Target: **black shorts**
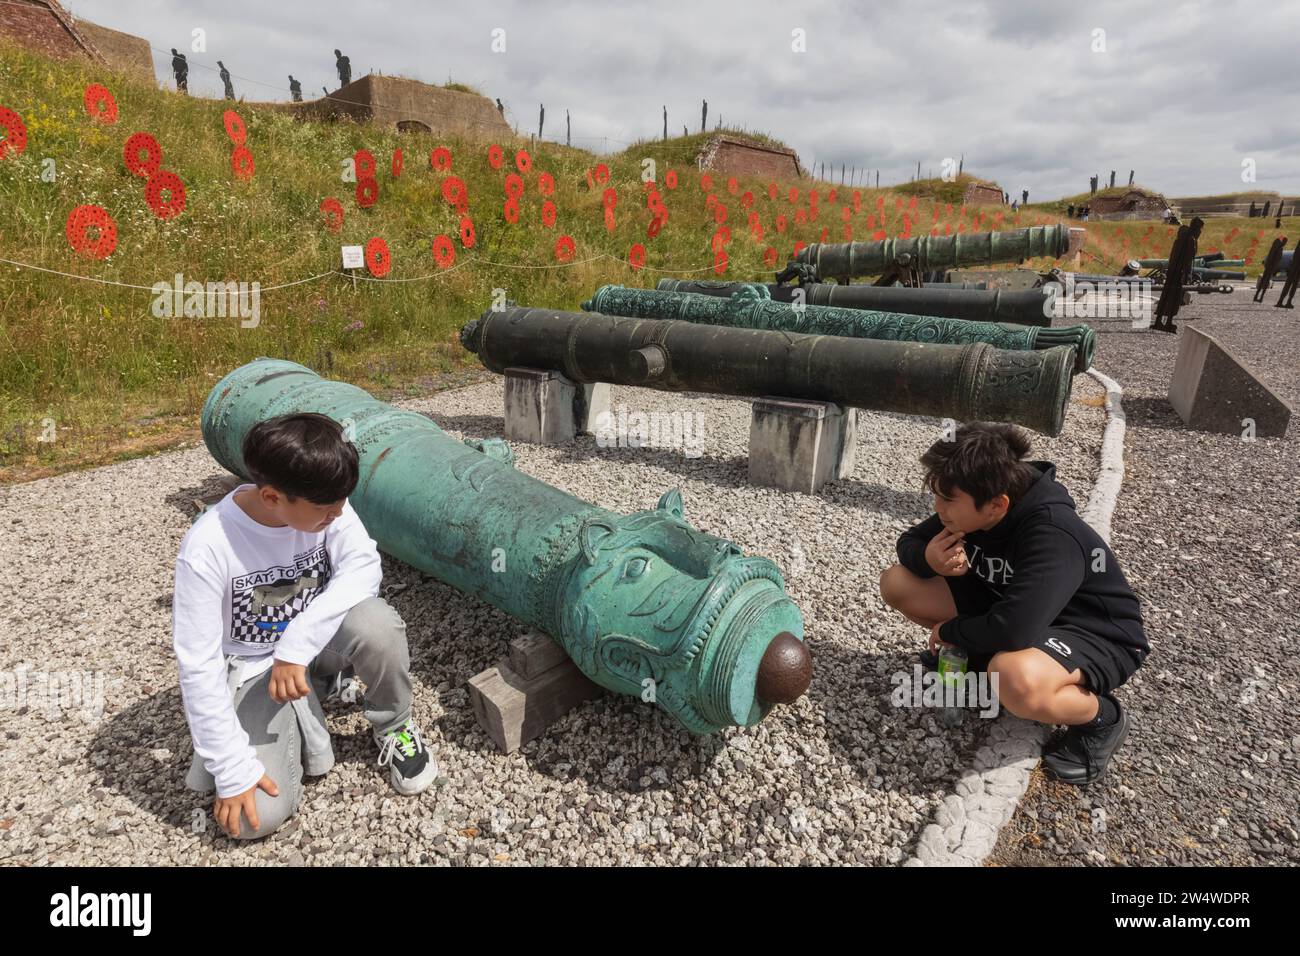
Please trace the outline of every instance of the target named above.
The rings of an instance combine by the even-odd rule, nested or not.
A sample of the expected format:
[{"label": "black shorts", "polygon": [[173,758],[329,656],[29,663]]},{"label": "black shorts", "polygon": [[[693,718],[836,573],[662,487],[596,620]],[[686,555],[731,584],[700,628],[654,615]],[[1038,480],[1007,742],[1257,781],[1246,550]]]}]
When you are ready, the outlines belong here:
[{"label": "black shorts", "polygon": [[[1125,683],[1139,667],[1144,654],[1105,638],[1090,633],[1074,625],[1052,625],[1031,645],[1045,652],[1072,673],[1082,668],[1086,688],[1097,694],[1107,694]],[[962,576],[944,576],[959,616],[987,614],[998,597],[976,576],[970,573]],[[972,654],[968,666],[973,671],[986,670],[992,655]]]}]

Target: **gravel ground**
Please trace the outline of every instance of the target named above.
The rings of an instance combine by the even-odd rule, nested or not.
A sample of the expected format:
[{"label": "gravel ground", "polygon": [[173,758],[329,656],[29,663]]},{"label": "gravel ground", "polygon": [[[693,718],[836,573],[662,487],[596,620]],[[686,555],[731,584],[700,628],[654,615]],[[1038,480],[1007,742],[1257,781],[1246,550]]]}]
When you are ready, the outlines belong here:
[{"label": "gravel ground", "polygon": [[[1133,731],[1104,778],[1083,791],[1051,781],[1037,771],[1015,817],[1004,829],[990,862],[1006,865],[1082,864],[1276,864],[1300,862],[1300,738],[1293,715],[1300,700],[1300,662],[1296,605],[1300,585],[1300,424],[1293,418],[1286,438],[1253,441],[1187,430],[1165,399],[1178,348],[1178,336],[1117,331],[1100,334],[1099,367],[1125,387],[1126,477],[1115,514],[1112,546],[1141,599],[1152,655],[1118,696],[1134,717]],[[1277,285],[1264,305],[1253,305],[1249,289],[1198,299],[1178,321],[1214,335],[1294,409],[1300,412],[1300,311],[1275,309]]]},{"label": "gravel ground", "polygon": [[[690,459],[673,450],[599,448],[590,436],[564,448],[515,445],[519,469],[617,511],[649,508],[669,486],[682,488],[688,520],[778,562],[804,615],[816,672],[810,692],[795,705],[778,708],[758,727],[694,739],[640,701],[609,696],[582,705],[516,754],[498,754],[474,721],[464,684],[503,657],[518,622],[385,557],[385,589],[409,625],[418,719],[445,775],[419,798],[398,797],[374,765],[376,754],[358,709],[340,705],[329,712],[338,763],[327,775],[308,781],[300,813],[286,829],[255,845],[219,836],[203,802],[182,787],[191,752],[170,644],[172,568],[195,498],[222,472],[201,447],[0,489],[0,557],[11,602],[0,617],[7,688],[26,665],[26,696],[8,696],[0,753],[0,862],[12,864],[549,863],[899,863],[971,760],[990,724],[976,719],[944,734],[930,712],[890,706],[891,674],[910,671],[926,634],[880,605],[876,583],[901,530],[930,512],[916,456],[939,435],[937,420],[863,413],[855,474],[812,497],[752,487],[746,481],[748,403],[615,387],[614,407],[702,414],[706,437],[703,456]],[[1057,462],[1059,476],[1082,505],[1094,478],[1104,418],[1101,387],[1079,375],[1065,431],[1055,441],[1036,436],[1034,454]],[[495,380],[403,404],[423,411],[459,437],[501,435],[502,387]],[[1153,516],[1177,511],[1174,502],[1149,493],[1129,501],[1119,551],[1129,553]],[[1276,520],[1247,517],[1258,502],[1225,495],[1216,512],[1220,534],[1235,536],[1237,515],[1275,530],[1251,541],[1276,554]],[[1282,731],[1260,730],[1267,766],[1250,763],[1258,786],[1278,765]],[[87,672],[83,697],[40,695],[41,681],[67,680]],[[1182,573],[1153,600],[1189,609],[1171,590],[1195,592],[1201,583]],[[1162,655],[1150,670],[1168,666],[1181,696],[1194,701],[1193,676]],[[1261,642],[1278,631],[1237,607],[1248,641]],[[1243,658],[1228,655],[1226,633],[1215,647],[1232,690]],[[1257,488],[1277,488],[1266,476],[1284,472],[1280,454],[1258,447],[1249,456],[1272,455]],[[1249,552],[1236,578],[1249,586],[1268,558]],[[1108,342],[1100,350],[1099,367],[1127,379]],[[102,716],[94,705],[93,688],[102,688]],[[1258,726],[1281,726],[1280,710]]]}]

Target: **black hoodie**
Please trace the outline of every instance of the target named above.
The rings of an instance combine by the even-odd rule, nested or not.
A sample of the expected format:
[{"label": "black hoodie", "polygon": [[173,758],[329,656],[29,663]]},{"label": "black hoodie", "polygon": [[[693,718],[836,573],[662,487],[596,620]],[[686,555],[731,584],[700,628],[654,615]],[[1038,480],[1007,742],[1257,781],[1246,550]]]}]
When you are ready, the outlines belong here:
[{"label": "black hoodie", "polygon": [[[1027,492],[992,529],[967,533],[963,540],[970,570],[993,595],[994,603],[986,614],[961,616],[940,625],[939,638],[974,653],[988,654],[1031,647],[1050,626],[1069,626],[1131,648],[1141,660],[1149,650],[1142,626],[1139,603],[1105,541],[1077,515],[1073,499],[1055,479],[1055,466],[1047,461],[1026,462],[1040,473]],[[923,579],[936,576],[924,558],[925,547],[944,528],[937,513],[904,533],[896,544],[900,564]]]}]

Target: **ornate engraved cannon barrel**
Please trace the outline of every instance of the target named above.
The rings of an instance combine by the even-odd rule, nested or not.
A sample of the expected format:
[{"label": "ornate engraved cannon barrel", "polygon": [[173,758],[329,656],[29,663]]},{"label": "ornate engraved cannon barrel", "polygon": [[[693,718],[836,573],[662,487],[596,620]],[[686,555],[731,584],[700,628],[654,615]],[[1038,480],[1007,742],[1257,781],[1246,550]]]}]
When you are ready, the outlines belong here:
[{"label": "ornate engraved cannon barrel", "polygon": [[[989,322],[1007,322],[1023,325],[1049,326],[1051,321],[1052,297],[1048,289],[1036,289],[1020,291],[959,289],[955,286],[938,286],[927,284],[921,288],[859,284],[846,285],[822,283],[814,283],[801,286],[764,284],[774,302],[795,302],[797,288],[802,290],[804,304]],[[728,297],[749,283],[664,278],[657,283],[659,291],[701,294]]]},{"label": "ornate engraved cannon barrel", "polygon": [[1035,257],[1045,256],[1055,258],[1065,255],[1069,248],[1069,227],[1063,224],[1012,230],[938,236],[887,239],[880,241],[809,245],[795,254],[792,263],[809,265],[820,278],[881,275],[901,264],[920,271],[1019,262]]},{"label": "ornate engraved cannon barrel", "polygon": [[212,457],[237,475],[246,476],[240,450],[246,433],[258,422],[277,415],[308,411],[322,413],[350,428],[360,459],[360,481],[349,500],[381,549],[551,635],[590,679],[613,691],[652,700],[692,732],[707,733],[727,726],[756,724],[776,703],[793,701],[806,690],[812,672],[800,612],[785,593],[782,576],[770,559],[744,555],[733,543],[696,530],[685,519],[678,491],[665,492],[655,509],[620,516],[516,471],[509,447],[499,439],[458,442],[423,415],[394,408],[345,383],[329,381],[292,362],[260,358],[231,372],[215,385],[202,411],[202,433]]},{"label": "ornate engraved cannon barrel", "polygon": [[754,397],[775,396],[833,402],[842,406],[968,420],[991,420],[1018,423],[1050,435],[1060,434],[1070,390],[1075,349],[1064,345],[1040,351],[1007,351],[982,343],[947,345],[862,339],[558,311],[515,307],[485,313],[462,328],[461,341],[489,369],[499,372],[515,366],[559,371],[575,382],[634,385],[670,391],[690,391]]},{"label": "ornate engraved cannon barrel", "polygon": [[584,311],[635,318],[670,319],[724,326],[884,340],[956,344],[985,342],[996,348],[1019,351],[1045,349],[1067,344],[1076,350],[1074,372],[1084,372],[1092,363],[1096,342],[1095,332],[1086,325],[1049,328],[817,305],[796,306],[771,300],[767,286],[738,284],[738,289],[730,298],[681,292],[627,288],[617,285],[602,286],[582,307]]}]

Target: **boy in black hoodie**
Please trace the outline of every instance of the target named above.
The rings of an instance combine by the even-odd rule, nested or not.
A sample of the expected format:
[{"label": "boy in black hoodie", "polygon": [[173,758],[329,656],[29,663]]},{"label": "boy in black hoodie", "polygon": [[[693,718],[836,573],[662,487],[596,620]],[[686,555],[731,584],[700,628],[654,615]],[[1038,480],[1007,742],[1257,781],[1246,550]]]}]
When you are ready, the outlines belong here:
[{"label": "boy in black hoodie", "polygon": [[1028,439],[1012,425],[972,423],[959,427],[954,440],[939,440],[921,458],[937,513],[904,533],[897,543],[898,563],[881,574],[881,599],[913,621],[930,629],[929,652],[922,657],[932,667],[940,643],[966,649],[970,668],[995,674],[999,703],[1018,716],[1070,728],[1045,754],[1044,765],[1058,780],[1087,785],[1100,776],[1129,731],[1129,718],[1111,693],[1135,672],[1150,650],[1143,632],[1139,603],[1105,541],[1077,515],[1072,498],[1056,480],[1054,464],[1021,461],[1031,448]]}]

